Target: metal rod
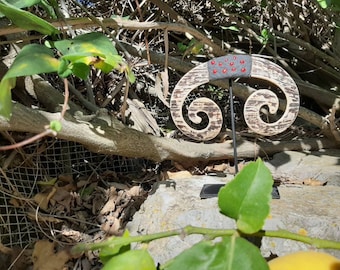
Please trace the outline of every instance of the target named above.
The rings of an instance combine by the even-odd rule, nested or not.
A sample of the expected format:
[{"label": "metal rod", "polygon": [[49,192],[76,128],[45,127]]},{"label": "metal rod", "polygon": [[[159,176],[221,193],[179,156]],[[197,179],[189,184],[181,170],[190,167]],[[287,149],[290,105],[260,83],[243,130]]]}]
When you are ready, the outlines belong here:
[{"label": "metal rod", "polygon": [[234,158],[235,174],[239,173],[238,172],[238,165],[237,148],[236,137],[235,120],[234,105],[234,101],[232,87],[232,79],[229,79],[229,96],[230,106],[231,122],[233,146]]}]

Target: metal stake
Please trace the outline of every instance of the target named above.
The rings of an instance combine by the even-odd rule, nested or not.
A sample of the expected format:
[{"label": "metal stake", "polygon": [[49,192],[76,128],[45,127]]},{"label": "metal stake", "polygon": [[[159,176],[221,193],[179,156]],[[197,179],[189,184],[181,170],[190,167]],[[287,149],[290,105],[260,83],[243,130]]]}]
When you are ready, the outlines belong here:
[{"label": "metal stake", "polygon": [[233,148],[234,160],[235,174],[239,173],[238,172],[238,165],[237,148],[236,135],[235,120],[234,105],[234,101],[232,87],[232,79],[229,79],[229,97],[230,105],[231,123],[232,132]]}]

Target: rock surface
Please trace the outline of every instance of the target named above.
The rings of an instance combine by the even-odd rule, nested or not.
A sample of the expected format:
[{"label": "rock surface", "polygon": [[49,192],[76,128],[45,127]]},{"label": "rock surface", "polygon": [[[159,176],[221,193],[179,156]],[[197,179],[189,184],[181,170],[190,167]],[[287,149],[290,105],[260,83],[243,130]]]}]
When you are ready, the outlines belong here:
[{"label": "rock surface", "polygon": [[311,178],[325,182],[329,185],[333,185],[340,186],[340,150],[336,149],[329,149],[310,153],[306,153],[291,151],[287,151],[280,153],[274,155],[273,159],[266,163],[268,167],[274,175],[283,176],[289,178],[293,178],[296,180],[303,180]]},{"label": "rock surface", "polygon": [[[277,200],[272,200],[270,215],[266,221],[264,229],[269,230],[286,229],[293,232],[315,237],[340,241],[340,218],[339,214],[340,198],[340,188],[337,179],[339,175],[339,165],[340,155],[339,151],[331,155],[317,154],[308,155],[289,151],[277,155],[267,164],[276,176],[280,173],[289,174],[290,178],[297,173],[296,179],[305,179],[311,177],[334,184],[335,186],[329,184],[323,186],[285,185],[278,186],[281,198]],[[196,176],[190,178],[175,180],[175,185],[168,186],[161,184],[154,194],[149,196],[139,211],[127,227],[132,235],[147,234],[168,230],[182,228],[188,225],[210,228],[228,229],[236,227],[233,220],[226,217],[219,213],[217,205],[217,198],[213,198],[202,200],[199,196],[203,184],[219,183],[223,184],[231,180],[233,176],[222,178],[207,176]],[[177,255],[182,251],[202,239],[201,235],[192,235],[182,238],[177,236],[151,242],[148,247],[156,262],[163,263]],[[298,250],[314,249],[313,247],[302,243],[283,239],[266,237],[262,239],[261,252],[266,257],[272,253],[280,256]],[[340,251],[324,250],[330,253],[340,258]],[[324,171],[324,166],[329,169]]]}]

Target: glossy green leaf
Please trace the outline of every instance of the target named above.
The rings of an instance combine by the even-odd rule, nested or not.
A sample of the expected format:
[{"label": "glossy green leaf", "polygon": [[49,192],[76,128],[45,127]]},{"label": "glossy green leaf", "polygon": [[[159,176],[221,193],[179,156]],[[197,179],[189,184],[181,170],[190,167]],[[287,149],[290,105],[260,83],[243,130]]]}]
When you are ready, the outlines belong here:
[{"label": "glossy green leaf", "polygon": [[106,263],[102,269],[103,270],[156,270],[155,264],[152,258],[148,252],[149,251],[142,249],[144,250],[133,250],[127,251],[119,255],[113,257]]},{"label": "glossy green leaf", "polygon": [[243,168],[232,181],[220,189],[218,196],[218,203],[220,210],[223,214],[236,220],[237,228],[241,231],[249,234],[257,232],[263,227],[265,220],[269,214],[270,208],[271,195],[273,183],[272,174],[260,158],[256,162],[252,162]]},{"label": "glossy green leaf", "polygon": [[43,34],[49,35],[53,35],[59,33],[58,29],[48,22],[29,12],[20,9],[15,6],[10,4],[3,0],[0,0],[0,12],[4,14],[8,18],[16,25],[24,29],[29,30],[34,30]]},{"label": "glossy green leaf", "polygon": [[10,68],[5,75],[4,78],[11,78],[21,76],[26,76],[36,74],[55,72],[59,69],[60,61],[54,58],[53,52],[49,49],[42,45],[35,44],[31,44],[25,46],[16,57],[13,63]]},{"label": "glossy green leaf", "polygon": [[215,243],[212,241],[203,241],[186,250],[179,255],[168,265],[163,269],[170,270],[178,270],[180,269],[191,270],[266,270],[270,269],[262,256],[258,248],[243,238],[233,236],[223,238],[222,241]]},{"label": "glossy green leaf", "polygon": [[10,117],[12,113],[12,106],[11,93],[11,89],[14,88],[16,81],[16,79],[14,78],[11,78],[7,79],[2,79],[0,83],[0,115],[8,120]]}]

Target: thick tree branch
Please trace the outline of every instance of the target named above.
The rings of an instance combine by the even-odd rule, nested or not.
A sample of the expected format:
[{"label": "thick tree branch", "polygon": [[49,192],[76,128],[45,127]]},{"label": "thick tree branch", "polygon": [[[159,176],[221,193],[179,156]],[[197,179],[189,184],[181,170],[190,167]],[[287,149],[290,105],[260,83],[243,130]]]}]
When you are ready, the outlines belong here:
[{"label": "thick tree branch", "polygon": [[[156,161],[172,160],[184,163],[206,160],[233,159],[233,149],[231,143],[227,142],[218,144],[210,144],[196,143],[154,136],[143,133],[127,127],[116,119],[112,118],[112,126],[108,126],[106,122],[100,119],[95,119],[92,123],[80,122],[68,115],[62,122],[63,128],[58,134],[58,138],[76,142],[82,144],[93,152],[130,157],[144,158]],[[255,143],[239,140],[238,145],[238,153],[240,158],[254,158],[258,156],[269,156],[280,151],[287,150],[296,150],[301,151],[310,150],[314,150],[322,148],[331,148],[336,146],[333,141],[325,139],[309,139],[301,141],[275,142],[263,142]],[[13,114],[9,122],[1,118],[0,121],[0,130],[38,133],[44,130],[44,125],[48,125],[50,121],[60,119],[60,113],[50,113],[42,111],[30,109],[20,104],[15,104],[13,110]]]}]

